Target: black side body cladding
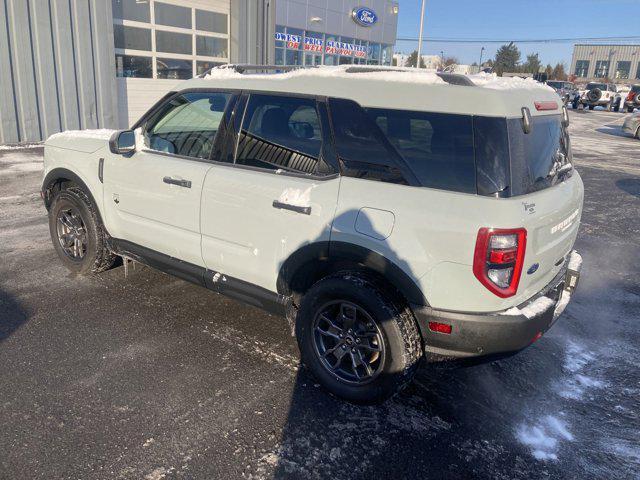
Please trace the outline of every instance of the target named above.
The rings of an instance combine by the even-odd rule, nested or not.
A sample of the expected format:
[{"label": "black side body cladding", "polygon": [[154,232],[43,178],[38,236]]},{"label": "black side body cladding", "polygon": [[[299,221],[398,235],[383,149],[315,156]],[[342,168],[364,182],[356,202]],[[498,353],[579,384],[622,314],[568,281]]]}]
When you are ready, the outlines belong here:
[{"label": "black side body cladding", "polygon": [[161,271],[251,305],[265,310],[273,314],[284,316],[288,298],[247,282],[206,269],[127,241],[118,239],[110,239],[109,244],[113,251],[119,255],[127,257]]}]

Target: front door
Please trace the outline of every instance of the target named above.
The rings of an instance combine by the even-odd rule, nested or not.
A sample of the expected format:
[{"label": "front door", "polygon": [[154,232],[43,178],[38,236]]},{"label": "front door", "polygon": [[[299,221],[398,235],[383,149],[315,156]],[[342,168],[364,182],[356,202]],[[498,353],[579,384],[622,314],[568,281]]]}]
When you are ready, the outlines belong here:
[{"label": "front door", "polygon": [[237,124],[238,136],[234,164],[216,165],[207,173],[202,194],[202,243],[203,257],[209,270],[257,285],[271,291],[276,291],[276,282],[281,265],[292,253],[307,244],[328,241],[338,196],[339,178],[326,163],[322,154],[328,127],[320,121],[319,108],[314,98],[251,94],[243,116],[236,113],[235,118],[244,118],[241,125]]},{"label": "front door", "polygon": [[143,125],[136,135],[143,144],[130,156],[109,154],[105,159],[104,184],[105,219],[108,231],[115,238],[125,240],[175,258],[200,266],[205,266],[201,255],[200,212],[200,201],[205,178],[212,165],[210,161],[217,130],[231,95],[227,93],[213,92],[182,93],[169,99]]}]

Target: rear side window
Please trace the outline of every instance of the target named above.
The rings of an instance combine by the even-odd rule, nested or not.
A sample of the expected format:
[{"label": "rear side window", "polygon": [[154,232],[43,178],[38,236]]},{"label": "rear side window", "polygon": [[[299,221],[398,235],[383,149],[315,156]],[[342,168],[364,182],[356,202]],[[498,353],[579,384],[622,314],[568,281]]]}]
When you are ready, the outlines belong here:
[{"label": "rear side window", "polygon": [[423,186],[433,188],[466,193],[476,193],[476,172],[473,141],[473,121],[471,116],[381,109],[367,109],[370,115],[408,165]]},{"label": "rear side window", "polygon": [[213,148],[215,137],[231,95],[230,93],[215,92],[199,93],[179,94],[166,102],[149,120],[144,128],[145,144],[149,149],[172,154],[203,159],[209,159]]},{"label": "rear side window", "polygon": [[331,118],[335,140],[336,152],[342,164],[344,175],[352,177],[403,184],[409,184],[402,172],[401,158],[372,118],[357,103],[350,100],[336,99],[331,98],[329,102],[331,113]]},{"label": "rear side window", "polygon": [[307,174],[316,173],[322,146],[322,133],[315,99],[265,95],[250,95],[241,129],[236,158],[237,164],[274,170],[278,169]]}]

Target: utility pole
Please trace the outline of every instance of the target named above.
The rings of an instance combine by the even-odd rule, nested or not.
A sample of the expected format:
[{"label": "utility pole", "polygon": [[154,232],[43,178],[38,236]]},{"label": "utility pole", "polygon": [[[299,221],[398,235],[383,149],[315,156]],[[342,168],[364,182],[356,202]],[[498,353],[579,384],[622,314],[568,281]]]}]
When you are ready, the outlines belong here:
[{"label": "utility pole", "polygon": [[424,20],[425,8],[426,0],[422,0],[421,15],[420,22],[419,41],[417,53],[416,68],[420,68],[422,61],[422,52],[423,32]]},{"label": "utility pole", "polygon": [[479,74],[482,70],[482,64],[483,54],[485,50],[485,47],[482,47],[481,50],[480,56],[480,60],[478,68],[479,68],[478,72]]}]

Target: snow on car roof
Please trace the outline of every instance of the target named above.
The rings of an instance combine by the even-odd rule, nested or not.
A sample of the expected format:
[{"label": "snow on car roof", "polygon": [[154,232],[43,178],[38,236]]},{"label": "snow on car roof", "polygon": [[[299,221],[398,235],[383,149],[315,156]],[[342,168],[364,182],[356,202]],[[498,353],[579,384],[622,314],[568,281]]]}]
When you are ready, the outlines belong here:
[{"label": "snow on car roof", "polygon": [[[240,66],[215,68],[201,78],[197,78],[180,83],[177,90],[197,88],[214,88],[328,96],[351,99],[366,107],[413,110],[504,117],[520,117],[522,107],[529,107],[533,115],[559,114],[561,103],[553,88],[530,79],[504,78],[484,73],[471,76],[447,76],[422,69],[387,67],[346,66],[303,68],[277,73],[242,73]],[[557,100],[559,107],[556,111],[537,112],[534,103]]]}]

